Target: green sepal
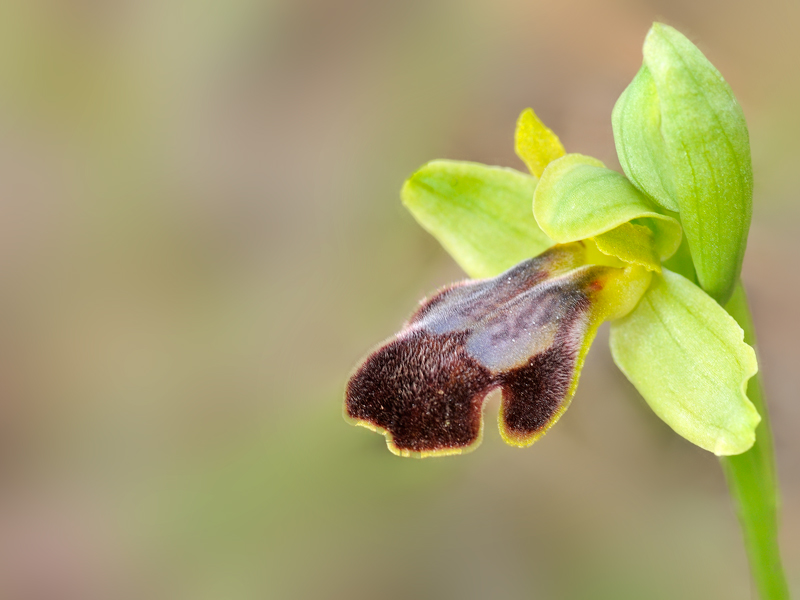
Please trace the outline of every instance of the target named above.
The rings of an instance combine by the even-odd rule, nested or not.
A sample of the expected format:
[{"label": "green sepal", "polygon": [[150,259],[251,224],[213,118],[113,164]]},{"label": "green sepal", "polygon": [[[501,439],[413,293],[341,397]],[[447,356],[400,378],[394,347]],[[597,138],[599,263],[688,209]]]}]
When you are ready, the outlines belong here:
[{"label": "green sepal", "polygon": [[549,163],[565,154],[564,148],[558,137],[546,126],[542,122],[530,107],[521,113],[517,121],[515,133],[515,151],[518,156],[526,165],[534,176],[540,177],[543,171]]},{"label": "green sepal", "polygon": [[612,121],[618,155],[624,171],[634,184],[668,209],[679,211],[701,287],[722,304],[730,297],[741,268],[752,211],[752,172],[748,132],[743,113],[730,88],[718,71],[686,37],[671,27],[656,22],[647,35],[643,48],[644,65],[615,106]]},{"label": "green sepal", "polygon": [[[623,175],[605,168],[602,162],[590,157],[577,154],[569,154],[550,163],[544,172],[534,194],[534,214],[539,225],[546,234],[558,243],[565,243],[599,236],[631,221],[647,226],[653,231],[653,242],[656,254],[663,260],[672,255],[679,247],[682,235],[680,225],[676,219],[661,213],[655,203],[633,186]],[[633,264],[645,264],[635,260]],[[646,255],[642,261],[649,261]]]},{"label": "green sepal", "polygon": [[718,455],[731,455],[743,453],[753,445],[760,416],[746,394],[748,381],[758,370],[755,351],[743,341],[743,331],[733,318],[708,295],[681,275],[663,268],[663,275],[654,275],[649,288],[635,309],[625,317],[612,323],[610,345],[615,362],[644,398],[656,414],[678,433],[691,442]]},{"label": "green sepal", "polygon": [[492,277],[528,258],[537,255],[554,244],[538,227],[531,211],[531,202],[537,182],[537,178],[512,169],[459,161],[435,160],[424,165],[405,182],[401,194],[402,201],[422,227],[434,236],[471,278]]}]

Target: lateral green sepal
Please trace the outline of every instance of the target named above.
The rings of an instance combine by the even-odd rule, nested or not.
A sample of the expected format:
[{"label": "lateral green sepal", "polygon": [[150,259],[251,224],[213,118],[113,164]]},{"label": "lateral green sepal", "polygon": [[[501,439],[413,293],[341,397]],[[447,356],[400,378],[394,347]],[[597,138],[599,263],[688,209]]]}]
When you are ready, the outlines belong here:
[{"label": "lateral green sepal", "polygon": [[743,331],[732,317],[700,288],[676,273],[663,268],[663,275],[654,275],[649,288],[635,309],[625,317],[612,323],[610,342],[613,358],[618,366],[637,389],[657,415],[678,433],[691,442],[718,455],[731,455],[743,453],[753,445],[760,416],[746,394],[748,380],[758,371],[754,350],[743,341]]},{"label": "lateral green sepal", "polygon": [[488,166],[470,162],[435,160],[424,165],[405,182],[401,194],[402,201],[422,227],[435,237],[471,278],[482,278],[495,276],[523,260],[537,255],[554,244],[538,227],[531,211],[531,202],[537,182],[537,178],[512,169]]},{"label": "lateral green sepal", "polygon": [[677,220],[661,213],[655,203],[639,191],[622,175],[606,168],[603,163],[593,158],[578,154],[569,154],[550,163],[544,171],[534,194],[534,214],[541,229],[556,242],[563,243],[599,236],[631,221],[647,226],[652,230],[655,253],[663,260],[674,254],[681,242],[681,227]]}]

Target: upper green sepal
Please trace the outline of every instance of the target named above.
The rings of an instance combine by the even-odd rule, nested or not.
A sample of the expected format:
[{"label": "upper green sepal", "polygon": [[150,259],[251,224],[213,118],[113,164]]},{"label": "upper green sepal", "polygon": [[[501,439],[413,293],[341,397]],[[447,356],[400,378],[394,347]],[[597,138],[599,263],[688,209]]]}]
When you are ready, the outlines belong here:
[{"label": "upper green sepal", "polygon": [[691,442],[718,455],[733,455],[747,451],[755,442],[755,430],[760,420],[758,412],[746,395],[747,382],[758,370],[755,351],[743,341],[743,330],[726,311],[701,289],[682,276],[663,268],[663,275],[654,275],[649,288],[633,311],[623,318],[612,323],[610,345],[615,362],[644,398],[656,414],[678,433]]},{"label": "upper green sepal", "polygon": [[[634,187],[623,175],[605,168],[602,162],[590,157],[577,154],[569,154],[550,163],[544,171],[534,194],[534,214],[539,225],[546,234],[557,242],[563,243],[601,236],[631,221],[648,226],[653,233],[652,243],[656,258],[666,259],[676,251],[681,242],[681,225],[672,217],[662,214],[656,204]],[[640,261],[627,259],[619,254],[614,254],[620,259],[644,266],[653,262],[653,252],[648,250]],[[641,245],[641,239],[628,236],[617,236],[622,243],[627,237],[632,243],[631,252],[638,251],[637,245]]]},{"label": "upper green sepal", "polygon": [[701,287],[719,302],[724,303],[731,294],[741,268],[752,211],[752,172],[748,132],[743,113],[730,88],[719,72],[687,38],[671,27],[656,22],[647,35],[643,49],[644,59],[642,68],[617,102],[612,115],[612,124],[620,163],[631,182],[669,210],[678,210]]},{"label": "upper green sepal", "polygon": [[436,238],[471,278],[492,277],[528,258],[537,255],[554,244],[537,225],[531,210],[532,197],[537,183],[537,178],[512,169],[488,166],[476,163],[444,160],[435,160],[424,165],[405,182],[401,194],[402,201],[419,223]]}]

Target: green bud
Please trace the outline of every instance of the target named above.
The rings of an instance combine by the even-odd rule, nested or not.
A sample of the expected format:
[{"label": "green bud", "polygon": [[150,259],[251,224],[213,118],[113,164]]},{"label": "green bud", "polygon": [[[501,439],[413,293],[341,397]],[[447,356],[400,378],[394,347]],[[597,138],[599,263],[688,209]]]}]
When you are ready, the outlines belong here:
[{"label": "green bud", "polygon": [[665,208],[679,211],[700,286],[721,304],[729,298],[740,272],[752,213],[752,173],[748,132],[743,114],[730,88],[717,70],[687,38],[671,27],[656,22],[647,35],[643,49],[644,59],[642,68],[616,104],[612,117],[615,140],[620,163],[631,182]]}]

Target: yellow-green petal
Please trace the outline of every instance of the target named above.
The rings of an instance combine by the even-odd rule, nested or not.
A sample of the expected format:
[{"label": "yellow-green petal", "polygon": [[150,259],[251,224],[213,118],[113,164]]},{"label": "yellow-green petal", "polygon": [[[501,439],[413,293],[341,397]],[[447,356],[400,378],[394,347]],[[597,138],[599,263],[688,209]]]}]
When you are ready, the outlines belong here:
[{"label": "yellow-green petal", "polygon": [[609,256],[615,257],[626,263],[638,265],[643,267],[650,271],[661,272],[661,263],[654,244],[654,236],[652,230],[648,227],[627,222],[607,232],[594,237],[595,244],[599,251]]},{"label": "yellow-green petal", "polygon": [[701,289],[682,276],[663,268],[663,276],[654,275],[650,286],[635,309],[624,318],[612,323],[610,345],[615,362],[644,398],[656,414],[678,433],[691,442],[718,455],[731,455],[743,453],[753,445],[760,416],[746,394],[748,380],[758,371],[754,350],[743,341],[743,331],[732,317]]},{"label": "yellow-green petal", "polygon": [[528,108],[521,113],[516,124],[515,139],[515,150],[520,159],[524,162],[534,176],[539,177],[549,163],[565,154],[564,148],[558,137],[549,128],[545,126],[532,109]]},{"label": "yellow-green petal", "polygon": [[656,204],[633,186],[623,175],[605,168],[602,162],[590,157],[578,154],[569,154],[550,163],[544,172],[537,186],[534,196],[534,214],[541,229],[556,242],[563,243],[599,236],[629,221],[648,226],[654,233],[653,243],[656,253],[663,260],[675,253],[679,246],[682,237],[680,224],[673,218],[661,213]]},{"label": "yellow-green petal", "polygon": [[554,244],[537,225],[531,210],[531,203],[537,180],[531,176],[512,169],[488,166],[470,162],[435,160],[424,165],[405,182],[401,193],[402,201],[419,223],[435,237],[470,277],[479,278],[495,276],[523,260],[537,255]]}]

